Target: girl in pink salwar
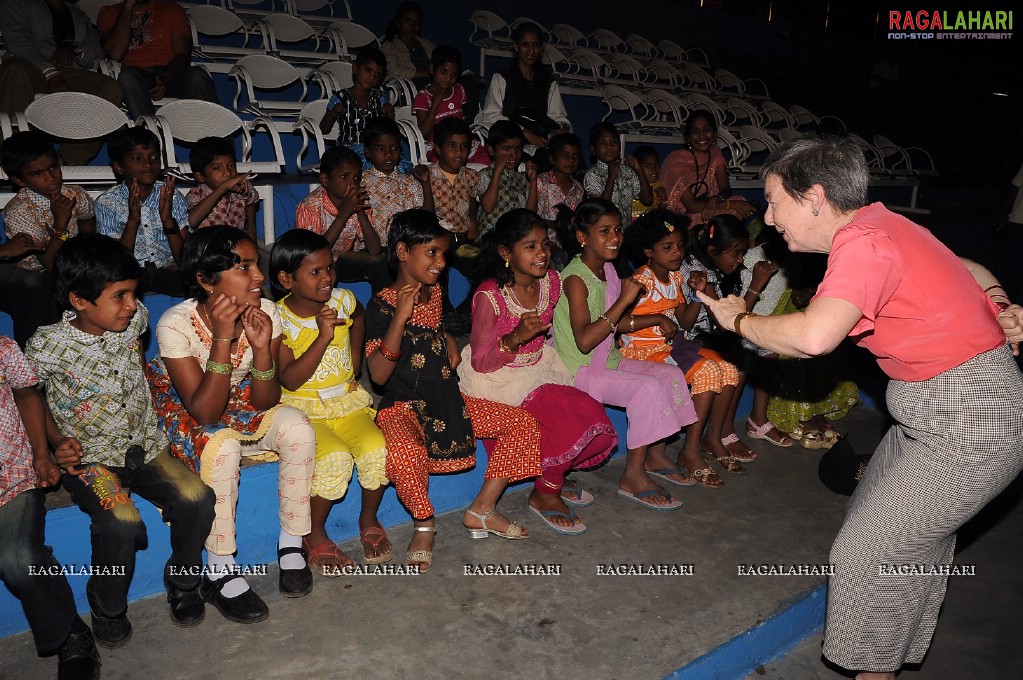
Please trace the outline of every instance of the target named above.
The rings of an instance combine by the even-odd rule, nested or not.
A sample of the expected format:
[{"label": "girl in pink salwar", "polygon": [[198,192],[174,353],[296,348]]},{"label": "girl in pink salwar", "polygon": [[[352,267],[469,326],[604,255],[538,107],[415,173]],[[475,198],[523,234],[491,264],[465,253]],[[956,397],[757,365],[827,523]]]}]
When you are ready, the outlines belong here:
[{"label": "girl in pink salwar", "polygon": [[565,293],[556,305],[553,321],[555,332],[554,347],[575,378],[574,385],[602,403],[625,407],[628,419],[626,466],[619,483],[619,496],[655,510],[675,510],[683,504],[654,482],[650,474],[660,474],[670,482],[692,484],[666,456],[664,440],[697,419],[683,373],[675,366],[623,358],[614,343],[616,332],[631,330],[629,311],[644,290],[642,284],[631,278],[619,280],[612,265],[623,243],[622,217],[615,205],[605,199],[589,199],[581,203],[572,220],[575,236],[583,251],[562,270]]}]

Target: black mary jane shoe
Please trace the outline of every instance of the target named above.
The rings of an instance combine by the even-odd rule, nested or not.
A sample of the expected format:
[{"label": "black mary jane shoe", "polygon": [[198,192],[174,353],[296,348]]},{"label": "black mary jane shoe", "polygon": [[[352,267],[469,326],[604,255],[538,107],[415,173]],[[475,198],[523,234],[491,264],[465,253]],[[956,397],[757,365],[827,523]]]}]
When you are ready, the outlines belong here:
[{"label": "black mary jane shoe", "polygon": [[277,549],[279,565],[280,559],[289,554],[300,554],[305,562],[303,567],[296,569],[286,569],[282,567],[279,570],[279,591],[283,596],[293,598],[303,597],[311,592],[313,584],[312,572],[308,564],[308,555],[302,547],[285,547]]},{"label": "black mary jane shoe", "polygon": [[58,680],[99,680],[101,672],[101,661],[92,632],[81,619],[76,617],[76,621],[72,626],[72,631],[67,639],[58,650]]},{"label": "black mary jane shoe", "polygon": [[183,590],[173,585],[165,578],[164,582],[167,593],[167,600],[170,606],[170,615],[173,623],[178,627],[185,628],[196,626],[205,619],[205,605],[197,587],[190,590]]},{"label": "black mary jane shoe", "polygon": [[108,648],[114,648],[121,647],[129,641],[133,633],[131,624],[125,612],[115,617],[107,617],[92,613],[91,618],[93,635],[96,643]]},{"label": "black mary jane shoe", "polygon": [[211,604],[227,619],[236,623],[249,624],[261,622],[269,617],[269,611],[265,602],[250,588],[244,592],[234,597],[228,598],[222,595],[222,588],[230,581],[237,578],[244,578],[239,574],[230,574],[214,581],[204,574],[197,590],[204,601]]}]

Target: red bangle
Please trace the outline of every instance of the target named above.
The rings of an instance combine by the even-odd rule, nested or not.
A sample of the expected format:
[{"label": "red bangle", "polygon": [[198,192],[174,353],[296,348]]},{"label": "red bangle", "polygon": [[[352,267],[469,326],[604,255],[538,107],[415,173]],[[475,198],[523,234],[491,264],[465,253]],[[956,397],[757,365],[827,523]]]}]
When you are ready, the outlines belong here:
[{"label": "red bangle", "polygon": [[397,362],[400,358],[400,353],[393,352],[384,346],[382,342],[378,346],[378,350],[383,357],[387,360],[393,362]]}]

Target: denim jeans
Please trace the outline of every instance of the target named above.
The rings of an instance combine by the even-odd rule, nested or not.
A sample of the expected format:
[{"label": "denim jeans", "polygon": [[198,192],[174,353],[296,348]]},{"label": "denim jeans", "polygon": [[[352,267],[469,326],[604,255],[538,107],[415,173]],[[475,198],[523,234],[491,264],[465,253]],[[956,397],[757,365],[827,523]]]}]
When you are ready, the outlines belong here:
[{"label": "denim jeans", "polygon": [[115,618],[126,611],[128,589],[134,572],[135,552],[147,546],[146,527],[129,495],[134,491],[161,509],[163,520],[170,524],[171,554],[165,567],[165,576],[171,584],[183,590],[190,590],[198,586],[204,542],[210,531],[214,515],[214,493],[179,460],[171,455],[168,447],[148,463],[133,467],[128,460],[125,466],[81,465],[82,474],[75,476],[65,473],[61,480],[74,502],[91,517],[92,563],[99,573],[90,577],[86,591],[93,614]]},{"label": "denim jeans", "polygon": [[[150,93],[156,77],[163,71],[163,67],[143,68],[124,66],[118,76],[118,83],[122,89],[124,103],[133,119],[143,115],[155,115],[155,108]],[[203,100],[220,104],[211,76],[200,66],[189,66],[177,74],[175,78],[165,81],[166,88],[165,97]]]},{"label": "denim jeans", "polygon": [[51,573],[47,570],[61,567],[44,542],[45,519],[44,492],[38,489],[30,489],[19,494],[11,501],[0,507],[0,577],[14,596],[19,599],[33,635],[37,651],[42,656],[55,653],[68,637],[72,624],[77,618],[77,611],[67,577],[59,573]]}]

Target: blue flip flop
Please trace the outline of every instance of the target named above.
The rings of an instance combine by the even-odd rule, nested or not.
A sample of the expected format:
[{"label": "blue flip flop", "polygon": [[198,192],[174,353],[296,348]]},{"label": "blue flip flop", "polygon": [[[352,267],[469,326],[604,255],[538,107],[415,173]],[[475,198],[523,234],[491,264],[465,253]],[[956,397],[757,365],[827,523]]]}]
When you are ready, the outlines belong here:
[{"label": "blue flip flop", "polygon": [[[574,486],[563,485],[561,492],[561,498],[563,502],[570,506],[581,507],[588,507],[594,503],[594,497],[588,492],[584,490],[578,482],[573,481]],[[577,498],[571,498],[565,495],[565,491],[574,494]]]},{"label": "blue flip flop", "polygon": [[570,528],[561,526],[551,521],[550,518],[555,517],[560,517],[575,522],[577,518],[575,511],[570,508],[568,514],[557,510],[541,511],[529,505],[529,509],[543,521],[550,529],[556,533],[566,535],[579,535],[587,531],[586,525],[581,522]]},{"label": "blue flip flop", "polygon": [[[649,509],[660,511],[669,511],[681,508],[684,503],[680,500],[674,499],[672,495],[666,490],[650,490],[634,494],[628,492],[622,489],[618,489],[618,495],[626,499],[639,504]],[[666,504],[659,505],[643,500],[655,496],[660,496],[665,497],[670,501]]]}]

